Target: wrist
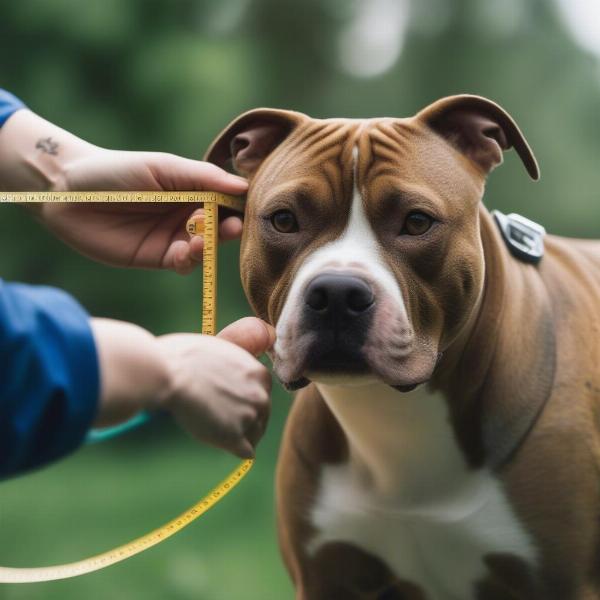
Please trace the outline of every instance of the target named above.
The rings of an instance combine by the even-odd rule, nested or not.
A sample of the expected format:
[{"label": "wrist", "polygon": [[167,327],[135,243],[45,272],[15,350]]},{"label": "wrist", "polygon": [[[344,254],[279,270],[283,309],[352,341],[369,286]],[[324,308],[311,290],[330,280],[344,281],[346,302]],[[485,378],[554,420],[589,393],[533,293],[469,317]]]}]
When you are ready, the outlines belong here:
[{"label": "wrist", "polygon": [[10,190],[42,191],[66,189],[68,165],[74,160],[92,151],[95,147],[26,109],[15,112],[0,130],[0,188]]},{"label": "wrist", "polygon": [[99,410],[95,425],[102,427],[125,421],[141,410],[155,410],[163,407],[172,387],[172,376],[171,371],[156,339],[152,334],[140,327],[129,323],[105,319],[91,319],[91,325],[96,343],[99,363],[101,384]]}]

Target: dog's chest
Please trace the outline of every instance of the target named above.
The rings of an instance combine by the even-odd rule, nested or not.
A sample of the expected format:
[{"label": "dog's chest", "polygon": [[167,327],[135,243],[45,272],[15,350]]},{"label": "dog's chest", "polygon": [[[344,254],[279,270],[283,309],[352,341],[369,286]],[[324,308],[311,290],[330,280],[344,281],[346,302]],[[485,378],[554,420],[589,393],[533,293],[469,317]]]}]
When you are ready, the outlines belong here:
[{"label": "dog's chest", "polygon": [[419,586],[430,600],[475,599],[475,584],[489,574],[483,561],[485,555],[498,553],[514,555],[532,566],[536,563],[535,548],[509,503],[499,481],[485,470],[472,471],[467,468],[447,419],[447,410],[443,398],[418,391],[402,395],[382,387],[361,400],[357,390],[347,389],[345,396],[326,387],[321,391],[346,432],[350,445],[350,461],[344,464],[323,466],[320,484],[311,512],[312,524],[317,532],[308,549],[312,554],[327,542],[347,542],[381,559],[398,578]]}]

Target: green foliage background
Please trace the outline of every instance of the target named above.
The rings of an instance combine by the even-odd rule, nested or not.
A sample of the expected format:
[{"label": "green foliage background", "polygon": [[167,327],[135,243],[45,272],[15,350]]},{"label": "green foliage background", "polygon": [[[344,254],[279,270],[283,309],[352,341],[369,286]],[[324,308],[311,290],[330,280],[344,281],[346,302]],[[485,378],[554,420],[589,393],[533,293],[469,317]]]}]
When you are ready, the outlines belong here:
[{"label": "green foliage background", "polygon": [[[338,36],[360,7],[358,0],[54,0],[23,0],[3,3],[0,12],[0,85],[23,98],[36,113],[101,146],[166,151],[199,158],[214,135],[238,113],[260,105],[295,109],[317,116],[406,116],[444,94],[474,92],[497,100],[517,119],[541,162],[542,181],[531,183],[513,152],[507,155],[505,165],[491,177],[486,197],[487,206],[521,213],[543,223],[551,233],[600,238],[600,168],[600,71],[597,58],[583,52],[568,34],[551,0],[522,0],[518,13],[506,13],[492,0],[413,0],[402,56],[387,73],[364,79],[340,69]],[[71,458],[38,473],[3,483],[0,489],[0,565],[38,565],[75,559],[122,542],[155,527],[192,503],[237,463],[233,458],[194,444],[170,423],[161,422],[106,446],[85,448]],[[290,398],[277,387],[270,430],[260,448],[254,471],[233,496],[188,530],[146,554],[99,573],[64,582],[0,587],[0,599],[136,599],[277,600],[293,597],[277,551],[272,496],[272,480],[279,441]],[[59,286],[73,293],[94,315],[131,320],[157,333],[198,329],[201,292],[199,274],[184,278],[168,273],[122,271],[91,263],[63,246],[18,207],[0,207],[0,277]],[[239,284],[236,243],[223,248],[220,277],[220,325],[249,313]]]}]

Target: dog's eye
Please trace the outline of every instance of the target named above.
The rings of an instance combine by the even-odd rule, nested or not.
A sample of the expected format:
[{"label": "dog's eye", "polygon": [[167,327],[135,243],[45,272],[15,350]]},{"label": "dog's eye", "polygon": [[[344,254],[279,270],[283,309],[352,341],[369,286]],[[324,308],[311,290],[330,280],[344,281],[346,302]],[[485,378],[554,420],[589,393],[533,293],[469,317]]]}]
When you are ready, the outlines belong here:
[{"label": "dog's eye", "polygon": [[271,217],[271,223],[276,230],[282,233],[292,233],[298,231],[299,229],[297,221],[293,213],[288,210],[278,210]]},{"label": "dog's eye", "polygon": [[404,227],[401,233],[404,233],[413,236],[418,236],[427,232],[433,224],[433,219],[425,213],[416,211],[410,213],[405,220]]}]

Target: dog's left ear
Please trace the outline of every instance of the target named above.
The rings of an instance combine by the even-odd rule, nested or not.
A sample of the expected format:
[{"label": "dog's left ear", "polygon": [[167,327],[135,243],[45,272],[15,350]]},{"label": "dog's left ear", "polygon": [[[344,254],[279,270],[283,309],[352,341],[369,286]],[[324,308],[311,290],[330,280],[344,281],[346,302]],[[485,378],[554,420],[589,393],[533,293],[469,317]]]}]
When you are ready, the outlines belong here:
[{"label": "dog's left ear", "polygon": [[209,148],[205,155],[205,160],[224,168],[231,168],[241,175],[248,177],[252,177],[267,157],[303,120],[308,120],[307,116],[299,112],[264,108],[252,110],[241,115],[234,120],[218,135]]},{"label": "dog's left ear", "polygon": [[532,179],[539,179],[539,167],[531,149],[522,133],[508,113],[495,103],[482,97],[471,95],[458,95],[440,99],[419,112],[416,117],[427,125],[475,163],[486,175],[503,161],[502,152],[514,147]]}]

